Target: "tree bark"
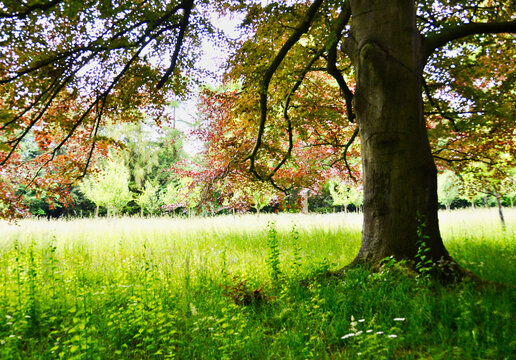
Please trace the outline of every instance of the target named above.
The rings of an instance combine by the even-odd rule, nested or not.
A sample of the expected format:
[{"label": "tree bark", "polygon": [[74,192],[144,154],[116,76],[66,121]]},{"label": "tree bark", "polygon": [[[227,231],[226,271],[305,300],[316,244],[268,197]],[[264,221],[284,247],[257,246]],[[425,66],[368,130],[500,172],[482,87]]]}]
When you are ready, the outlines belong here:
[{"label": "tree bark", "polygon": [[424,240],[430,257],[435,261],[451,259],[442,242],[438,226],[437,174],[428,139],[423,112],[422,89],[422,74],[424,63],[422,51],[422,38],[416,27],[416,18],[414,2],[405,0],[386,1],[380,0],[362,1],[351,1],[353,20],[352,24],[353,60],[357,75],[357,80],[354,104],[359,126],[363,161],[364,189],[364,221],[361,248],[353,263],[376,264],[386,257],[393,256],[398,259],[415,259],[420,241]]},{"label": "tree bark", "polygon": [[309,212],[309,201],[308,203],[309,193],[310,192],[309,190],[302,196],[301,209],[301,213],[304,214],[308,214]]}]

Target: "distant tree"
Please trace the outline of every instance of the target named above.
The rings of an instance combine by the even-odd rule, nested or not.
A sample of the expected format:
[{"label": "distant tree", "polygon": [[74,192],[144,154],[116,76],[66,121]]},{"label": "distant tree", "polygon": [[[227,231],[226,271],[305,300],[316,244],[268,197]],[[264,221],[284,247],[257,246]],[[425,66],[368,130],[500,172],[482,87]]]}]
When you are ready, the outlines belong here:
[{"label": "distant tree", "polygon": [[445,206],[449,212],[452,202],[459,197],[459,189],[458,185],[459,179],[452,171],[448,170],[438,175],[438,195],[439,203]]},{"label": "distant tree", "polygon": [[148,180],[145,184],[143,189],[140,194],[137,195],[135,199],[136,203],[140,206],[140,216],[143,217],[145,209],[151,216],[157,211],[162,203],[159,197],[159,190],[158,186],[149,181]]},{"label": "distant tree", "polygon": [[514,161],[511,155],[506,153],[500,152],[496,156],[492,156],[494,160],[490,163],[480,162],[470,162],[461,168],[462,172],[462,186],[465,192],[474,192],[481,193],[488,196],[492,196],[496,201],[500,219],[503,227],[505,227],[505,222],[502,203],[503,197],[511,193],[511,184],[513,181],[512,173],[514,168]]},{"label": "distant tree", "polygon": [[106,208],[108,212],[108,216],[119,214],[125,205],[132,200],[132,195],[129,189],[129,171],[122,160],[115,158],[104,163],[97,172],[91,174],[82,181],[80,185],[80,189],[85,195],[89,199],[96,204],[97,208],[95,216],[98,216],[98,211],[101,206]]},{"label": "distant tree", "polygon": [[347,212],[347,207],[352,204],[358,208],[362,205],[363,193],[355,184],[351,185],[350,183],[344,181],[334,180],[329,181],[329,188],[330,194],[333,200],[333,206],[342,206],[345,212]]},{"label": "distant tree", "polygon": [[250,200],[250,206],[255,209],[258,215],[259,215],[262,209],[268,205],[270,205],[273,200],[277,198],[277,193],[278,191],[268,184],[255,183],[255,187],[248,187],[243,191],[246,191]]},{"label": "distant tree", "polygon": [[201,190],[193,180],[191,177],[183,177],[176,180],[170,181],[162,194],[161,199],[164,208],[170,211],[173,211],[179,208],[183,208],[187,210],[190,217],[193,209],[199,206],[201,201]]},{"label": "distant tree", "polygon": [[[140,214],[143,214],[142,204],[151,208],[154,213],[159,206],[156,202],[157,198],[149,192],[153,187],[155,194],[163,192],[169,181],[174,175],[170,169],[173,164],[186,157],[182,147],[182,133],[176,129],[169,127],[164,124],[157,126],[150,118],[140,123],[124,123],[111,126],[103,130],[110,137],[117,140],[117,144],[122,151],[118,152],[127,165],[130,175],[129,187],[134,196],[134,202],[139,209]],[[145,201],[152,201],[146,204]]]},{"label": "distant tree", "polygon": [[509,175],[504,184],[504,192],[508,198],[512,209],[513,207],[514,209],[514,202],[516,195],[516,168],[512,168],[510,172],[509,171]]}]

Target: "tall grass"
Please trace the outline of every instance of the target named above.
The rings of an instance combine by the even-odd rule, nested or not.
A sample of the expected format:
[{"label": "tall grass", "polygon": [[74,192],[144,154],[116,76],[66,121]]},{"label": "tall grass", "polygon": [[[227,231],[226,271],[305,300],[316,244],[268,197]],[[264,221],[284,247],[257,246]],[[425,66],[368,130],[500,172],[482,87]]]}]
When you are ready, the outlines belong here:
[{"label": "tall grass", "polygon": [[[406,273],[394,263],[387,263],[382,273],[372,274],[363,269],[354,269],[337,279],[320,276],[329,268],[338,268],[350,262],[359,250],[362,218],[355,214],[305,215],[263,215],[189,219],[151,218],[91,219],[50,221],[24,220],[14,224],[0,222],[0,359],[189,359],[232,358],[237,359],[378,358],[510,358],[515,348],[515,293],[513,288],[478,289],[468,282],[449,289],[429,284]],[[516,286],[516,211],[507,211],[508,227],[503,232],[493,210],[442,212],[440,219],[447,248],[464,266],[491,280]]]}]

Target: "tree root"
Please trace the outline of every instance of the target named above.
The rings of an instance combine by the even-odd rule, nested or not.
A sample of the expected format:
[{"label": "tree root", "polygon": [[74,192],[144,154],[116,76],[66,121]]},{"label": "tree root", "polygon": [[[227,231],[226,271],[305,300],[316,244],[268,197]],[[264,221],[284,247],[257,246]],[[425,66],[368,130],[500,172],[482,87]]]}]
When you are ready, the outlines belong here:
[{"label": "tree root", "polygon": [[[502,289],[511,288],[516,289],[516,285],[500,283],[483,278],[462,266],[450,257],[449,259],[437,261],[427,267],[422,269],[417,266],[415,260],[407,260],[397,261],[396,264],[404,269],[409,276],[423,276],[428,277],[431,281],[436,282],[444,286],[453,285],[465,282],[470,282],[475,285],[478,289],[487,288],[498,288]],[[360,267],[365,268],[372,272],[377,273],[383,271],[386,266],[386,262],[367,263],[354,260],[353,262],[337,270],[329,271],[323,275],[328,278],[337,278],[341,277],[349,270]]]}]

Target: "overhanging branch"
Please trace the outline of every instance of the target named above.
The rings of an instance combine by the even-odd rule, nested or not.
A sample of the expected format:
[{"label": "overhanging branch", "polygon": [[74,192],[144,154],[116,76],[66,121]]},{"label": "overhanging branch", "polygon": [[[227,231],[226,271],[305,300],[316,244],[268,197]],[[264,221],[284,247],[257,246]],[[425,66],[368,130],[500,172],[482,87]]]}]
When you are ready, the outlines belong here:
[{"label": "overhanging branch", "polygon": [[255,169],[255,164],[257,153],[260,148],[267,118],[267,106],[268,88],[273,75],[292,47],[298,42],[302,35],[308,31],[315,16],[323,1],[324,0],[315,0],[309,8],[303,19],[300,23],[295,32],[291,34],[279,51],[266,71],[260,85],[260,120],[256,143],[250,155],[246,159],[250,159],[250,171],[261,180],[262,178]]},{"label": "overhanging branch", "polygon": [[180,50],[182,46],[184,38],[189,22],[190,15],[194,5],[194,0],[185,0],[181,5],[181,7],[184,11],[183,17],[179,25],[179,34],[176,43],[173,55],[172,56],[171,63],[169,67],[164,75],[157,85],[157,89],[161,89],[175,69]]},{"label": "overhanging branch", "polygon": [[330,166],[331,167],[332,167],[338,162],[343,160],[345,164],[346,168],[351,179],[356,182],[357,181],[355,177],[353,176],[352,171],[347,160],[347,153],[352,144],[353,144],[359,133],[359,129],[360,128],[356,127],[352,135],[346,144],[345,143],[343,154],[340,158],[334,161]]},{"label": "overhanging branch", "polygon": [[337,47],[342,36],[342,33],[345,27],[348,23],[351,16],[351,11],[348,0],[341,6],[341,11],[326,46],[328,50],[327,71],[337,82],[341,90],[346,102],[346,108],[348,117],[348,121],[353,122],[355,115],[352,106],[352,100],[354,95],[347,85],[346,81],[337,67]]},{"label": "overhanging branch", "polygon": [[423,54],[425,62],[434,51],[451,41],[459,39],[468,36],[478,34],[512,33],[516,32],[516,21],[509,22],[483,23],[471,23],[452,26],[448,27],[437,33],[430,33],[423,41]]},{"label": "overhanging branch", "polygon": [[289,145],[287,151],[282,159],[272,171],[268,176],[268,180],[272,180],[273,177],[277,171],[281,168],[291,155],[293,147],[293,133],[292,124],[288,112],[291,107],[290,102],[291,104],[292,97],[301,85],[306,75],[310,70],[311,68],[320,57],[324,50],[319,50],[312,58],[301,74],[299,78],[287,96],[285,103],[284,110],[284,117],[287,123],[287,128]]}]

